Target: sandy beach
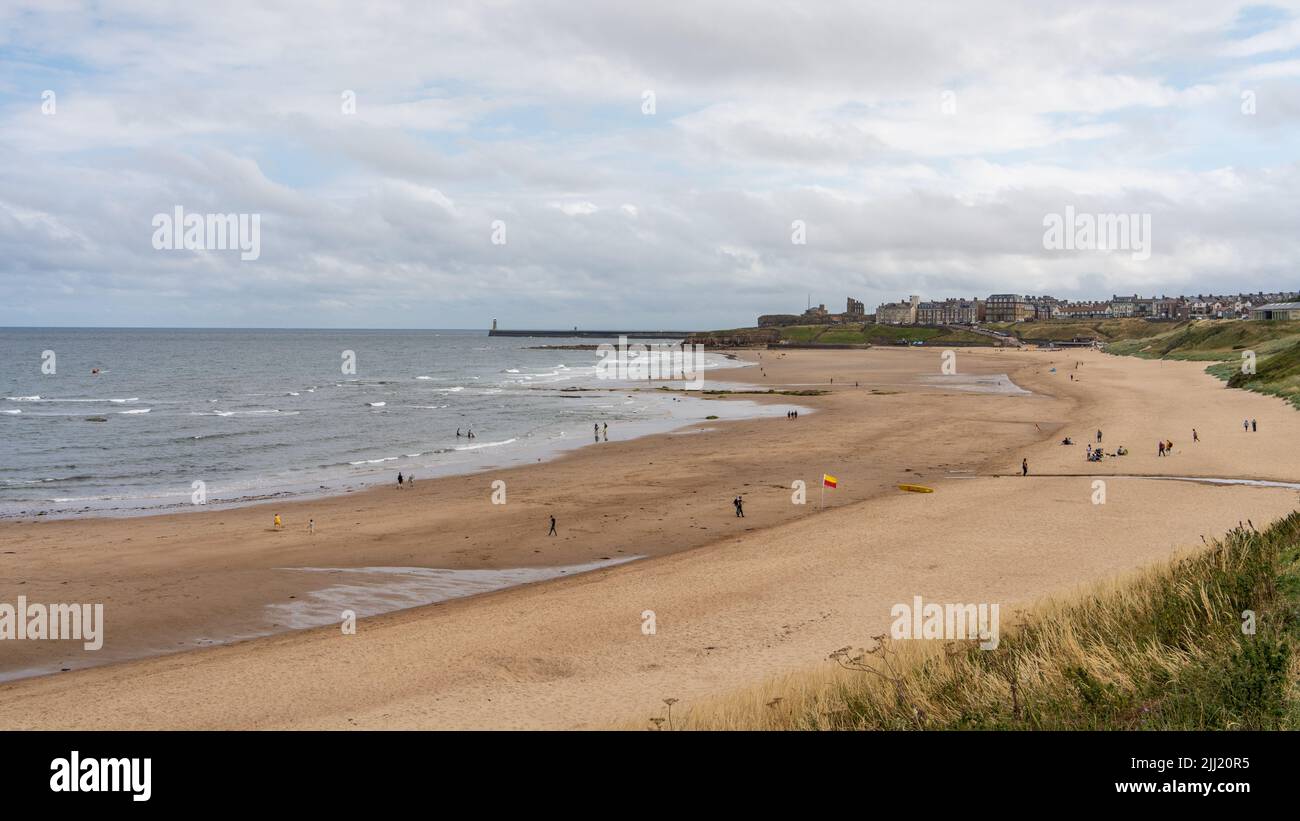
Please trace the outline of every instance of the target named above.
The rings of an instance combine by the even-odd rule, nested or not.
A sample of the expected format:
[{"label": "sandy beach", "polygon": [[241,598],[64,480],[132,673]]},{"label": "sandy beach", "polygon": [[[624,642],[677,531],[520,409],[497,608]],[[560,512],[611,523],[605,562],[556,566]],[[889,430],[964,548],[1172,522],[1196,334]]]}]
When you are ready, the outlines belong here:
[{"label": "sandy beach", "polygon": [[[1167,557],[1249,518],[1260,526],[1296,507],[1295,489],[1159,481],[1160,476],[1294,481],[1300,417],[1280,400],[1225,388],[1198,364],[1112,357],[1090,350],[1064,352],[961,349],[957,377],[942,377],[938,349],[763,352],[761,365],[716,376],[779,388],[827,390],[823,396],[756,398],[804,408],[799,420],[700,421],[675,433],[590,445],[545,463],[290,503],[135,518],[0,523],[0,565],[5,600],[104,602],[107,634],[103,650],[89,654],[72,642],[18,641],[0,644],[0,675],[71,669],[0,684],[0,728],[567,728],[612,726],[655,713],[664,697],[694,700],[818,663],[837,647],[862,642],[887,628],[891,604],[912,598],[1018,604]],[[439,568],[469,572],[593,564],[605,569],[367,618],[348,636],[335,625],[207,647],[216,640],[286,629],[274,616],[327,583],[303,568]],[[1123,443],[1131,455],[1088,464],[1082,450],[1100,428],[1108,452]],[[818,511],[822,472],[840,480]],[[492,505],[492,481],[506,482],[508,503]],[[931,485],[933,494],[900,493],[902,481]],[[807,505],[791,503],[796,479],[807,484]],[[1106,481],[1106,504],[1093,504],[1096,478]],[[736,519],[729,501],[743,493],[746,517]],[[1158,439],[1174,440],[1172,456],[1156,456]],[[558,519],[558,537],[546,536],[549,515]],[[1259,432],[1242,432],[1246,418],[1259,419]],[[647,611],[653,611],[655,632],[642,630]]]}]

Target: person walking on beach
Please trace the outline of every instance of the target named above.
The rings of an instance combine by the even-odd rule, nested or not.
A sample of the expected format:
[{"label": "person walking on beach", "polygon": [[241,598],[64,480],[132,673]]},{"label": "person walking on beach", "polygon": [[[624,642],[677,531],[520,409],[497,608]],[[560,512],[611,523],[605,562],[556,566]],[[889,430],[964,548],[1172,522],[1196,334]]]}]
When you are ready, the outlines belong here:
[{"label": "person walking on beach", "polygon": [[1027,458],[1022,459],[1022,464],[1021,468],[1022,472],[1022,476],[1027,476],[1028,472],[1028,467]]},{"label": "person walking on beach", "polygon": [[605,441],[608,441],[608,422],[604,422],[602,428],[603,435]]},{"label": "person walking on beach", "polygon": [[1165,457],[1165,444],[1163,440],[1158,442],[1158,457]]},{"label": "person walking on beach", "polygon": [[407,477],[407,488],[409,489],[414,487],[414,475],[410,473]]},{"label": "person walking on beach", "polygon": [[1250,428],[1249,420],[1243,420],[1243,430],[1247,432],[1249,432]]},{"label": "person walking on beach", "polygon": [[1251,432],[1257,432],[1257,422],[1254,418],[1251,421]]},{"label": "person walking on beach", "polygon": [[314,519],[309,519],[308,527],[309,535],[314,536]]},{"label": "person walking on beach", "polygon": [[550,525],[549,530],[547,536],[557,536],[556,523],[556,519],[554,515],[550,515],[549,519]]},{"label": "person walking on beach", "polygon": [[403,479],[403,474],[399,471],[397,478],[397,483],[398,489],[402,489],[403,485],[404,477]]},{"label": "person walking on beach", "polygon": [[467,437],[465,438],[471,439],[475,438],[475,434],[473,433],[472,429],[468,429],[467,432]]},{"label": "person walking on beach", "polygon": [[1103,438],[1102,430],[1098,429],[1096,433],[1096,439],[1097,443],[1101,443]]},{"label": "person walking on beach", "polygon": [[736,516],[742,518],[744,517],[743,506],[743,501],[742,497],[738,495],[733,501],[733,504],[735,508]]},{"label": "person walking on beach", "polygon": [[1166,440],[1165,445],[1166,451],[1166,455],[1171,455],[1173,448],[1173,444],[1172,440]]},{"label": "person walking on beach", "polygon": [[282,527],[282,522],[280,514],[274,514],[274,528],[279,531]]},{"label": "person walking on beach", "polygon": [[1199,441],[1199,436],[1197,431],[1194,427],[1192,430],[1193,438],[1194,443]]}]

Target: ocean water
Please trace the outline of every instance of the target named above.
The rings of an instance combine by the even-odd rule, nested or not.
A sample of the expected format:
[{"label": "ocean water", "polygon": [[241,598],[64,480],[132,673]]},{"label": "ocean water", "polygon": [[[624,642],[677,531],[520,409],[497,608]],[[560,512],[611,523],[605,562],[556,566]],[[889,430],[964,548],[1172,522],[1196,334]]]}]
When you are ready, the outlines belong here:
[{"label": "ocean water", "polygon": [[[395,480],[398,471],[422,477],[472,471],[546,458],[561,450],[593,443],[592,424],[609,425],[609,440],[669,430],[715,414],[723,417],[784,414],[786,407],[706,400],[652,389],[665,383],[616,383],[596,377],[597,354],[590,350],[536,349],[543,344],[591,344],[600,340],[495,338],[482,331],[51,329],[0,329],[0,517],[148,512],[193,507],[194,482],[203,481],[208,505],[233,504],[294,495],[327,493]],[[739,364],[710,353],[705,362],[706,371]],[[44,351],[54,351],[55,374],[41,372]],[[356,374],[344,373],[344,351],[355,353]]]}]

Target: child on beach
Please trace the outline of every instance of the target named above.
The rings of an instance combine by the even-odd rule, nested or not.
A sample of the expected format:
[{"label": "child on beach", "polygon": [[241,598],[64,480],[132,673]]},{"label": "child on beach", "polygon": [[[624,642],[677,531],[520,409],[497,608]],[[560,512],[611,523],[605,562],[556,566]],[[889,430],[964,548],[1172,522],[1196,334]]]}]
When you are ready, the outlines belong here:
[{"label": "child on beach", "polygon": [[282,522],[280,514],[274,514],[274,528],[279,531],[282,527]]}]

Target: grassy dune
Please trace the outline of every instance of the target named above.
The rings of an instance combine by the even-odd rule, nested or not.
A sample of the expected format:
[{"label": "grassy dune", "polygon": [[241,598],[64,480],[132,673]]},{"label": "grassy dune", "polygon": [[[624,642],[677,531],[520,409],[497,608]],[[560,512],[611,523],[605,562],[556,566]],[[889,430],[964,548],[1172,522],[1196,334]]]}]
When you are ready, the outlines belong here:
[{"label": "grassy dune", "polygon": [[1151,358],[1165,358],[1191,360],[1218,360],[1239,359],[1241,351],[1250,349],[1262,356],[1285,348],[1300,341],[1300,322],[1221,320],[1205,320],[1189,323],[1183,323],[1166,332],[1149,338],[1124,340],[1110,344],[1107,350],[1113,353]]},{"label": "grassy dune", "polygon": [[[669,704],[648,726],[666,729],[1300,729],[1300,655],[1300,510],[1259,533],[1250,524],[1176,560],[1085,589],[1072,596],[1044,601],[1012,618],[1004,612],[1000,647],[985,652],[974,642],[894,641],[882,637],[870,650],[841,649],[823,666],[773,680],[753,689],[694,704]],[[1247,632],[1243,611],[1254,612],[1253,633]]]},{"label": "grassy dune", "polygon": [[1060,341],[1069,341],[1077,337],[1094,337],[1104,342],[1124,340],[1141,340],[1167,333],[1174,327],[1182,327],[1185,323],[1174,325],[1131,318],[1075,320],[1055,320],[1026,323],[986,323],[985,328],[1012,334],[1024,339],[1034,339]]}]

